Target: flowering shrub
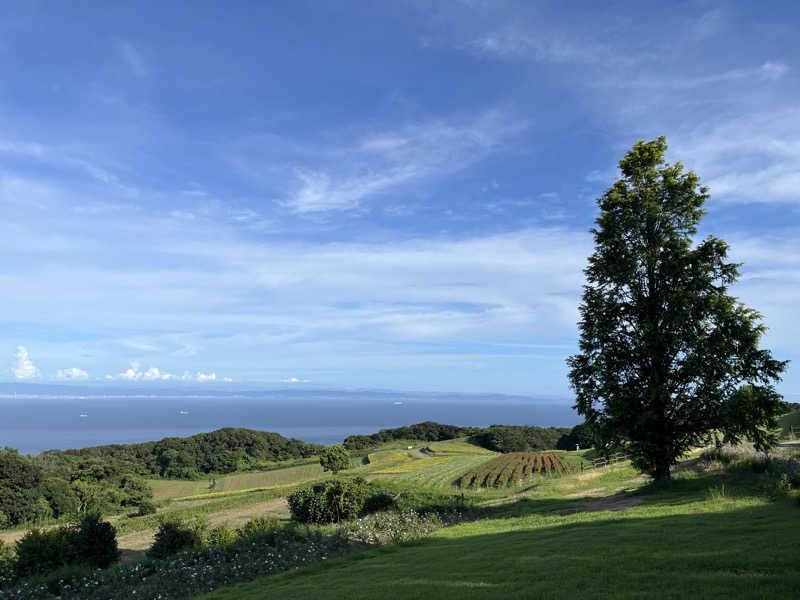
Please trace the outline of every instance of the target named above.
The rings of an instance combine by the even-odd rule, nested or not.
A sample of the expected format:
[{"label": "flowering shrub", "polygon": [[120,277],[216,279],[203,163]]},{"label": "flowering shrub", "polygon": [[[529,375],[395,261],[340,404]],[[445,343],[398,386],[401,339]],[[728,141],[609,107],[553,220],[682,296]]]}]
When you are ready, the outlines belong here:
[{"label": "flowering shrub", "polygon": [[800,461],[796,456],[780,453],[764,453],[744,448],[716,448],[703,452],[700,457],[700,462],[709,465],[714,462],[718,462],[724,465],[731,471],[746,471],[767,474],[781,480],[781,488],[800,487]]},{"label": "flowering shrub", "polygon": [[148,561],[132,565],[120,565],[114,568],[59,581],[56,592],[46,582],[34,583],[22,583],[0,591],[0,600],[114,600],[120,598],[134,598],[144,600],[163,600],[184,598],[234,583],[251,580],[257,577],[296,568],[315,561],[324,560],[347,549],[348,543],[340,536],[317,539],[303,539],[287,535],[270,543],[250,539],[226,546],[213,546],[199,552],[180,554],[170,559]]},{"label": "flowering shrub", "polygon": [[467,520],[468,515],[464,512],[454,509],[423,512],[409,509],[401,511],[377,513],[353,521],[346,526],[345,533],[349,536],[363,543],[370,544],[398,543],[409,542],[429,534],[442,527],[455,524]]}]

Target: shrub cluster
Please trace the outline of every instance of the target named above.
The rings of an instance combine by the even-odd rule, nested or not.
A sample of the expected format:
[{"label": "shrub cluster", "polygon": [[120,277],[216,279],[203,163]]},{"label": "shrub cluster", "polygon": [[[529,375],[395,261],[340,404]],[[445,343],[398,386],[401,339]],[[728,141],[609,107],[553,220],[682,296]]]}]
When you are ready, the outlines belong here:
[{"label": "shrub cluster", "polygon": [[163,559],[183,551],[197,551],[205,547],[227,545],[243,541],[255,541],[273,543],[279,538],[287,536],[291,537],[295,534],[292,529],[283,528],[277,519],[268,517],[255,517],[237,530],[225,524],[214,527],[210,527],[206,516],[197,516],[190,520],[187,520],[175,515],[167,515],[160,518],[153,544],[147,553],[148,558]]},{"label": "shrub cluster", "polygon": [[236,540],[233,544],[212,546],[196,552],[187,552],[162,560],[150,560],[136,564],[122,564],[104,571],[85,571],[71,575],[55,574],[50,578],[24,582],[0,591],[0,600],[111,600],[122,598],[135,598],[141,600],[180,599],[211,591],[216,588],[299,567],[346,551],[349,546],[345,538],[337,535],[326,537],[304,537],[293,530],[288,530],[284,535]]},{"label": "shrub cluster", "polygon": [[292,519],[300,523],[326,524],[353,519],[362,514],[369,492],[369,486],[363,478],[358,477],[351,479],[335,479],[309,487],[299,489],[288,496],[288,503]]},{"label": "shrub cluster", "polygon": [[28,532],[16,543],[16,552],[14,557],[5,560],[7,566],[0,569],[12,573],[14,580],[32,575],[45,573],[70,565],[83,565],[95,568],[105,568],[118,560],[120,555],[117,545],[115,528],[109,523],[102,521],[98,513],[90,513],[81,517],[79,522],[47,530],[35,529]]}]

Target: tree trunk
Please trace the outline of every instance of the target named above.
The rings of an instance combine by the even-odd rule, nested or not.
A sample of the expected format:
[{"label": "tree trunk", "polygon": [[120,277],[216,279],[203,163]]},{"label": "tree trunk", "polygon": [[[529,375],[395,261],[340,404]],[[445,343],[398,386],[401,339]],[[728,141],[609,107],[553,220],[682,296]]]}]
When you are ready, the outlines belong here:
[{"label": "tree trunk", "polygon": [[668,462],[663,462],[665,463],[658,464],[653,475],[654,479],[659,482],[666,481],[670,481],[670,466]]}]

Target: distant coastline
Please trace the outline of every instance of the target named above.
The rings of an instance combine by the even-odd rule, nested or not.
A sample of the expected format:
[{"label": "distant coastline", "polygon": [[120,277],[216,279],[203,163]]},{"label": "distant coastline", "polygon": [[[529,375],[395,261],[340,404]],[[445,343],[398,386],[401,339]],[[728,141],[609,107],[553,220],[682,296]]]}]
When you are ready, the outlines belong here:
[{"label": "distant coastline", "polygon": [[519,425],[572,426],[581,421],[568,400],[552,401],[520,396],[337,391],[333,390],[273,390],[220,393],[210,390],[202,394],[194,390],[181,394],[176,390],[166,394],[153,390],[154,394],[121,394],[119,390],[70,388],[71,395],[37,386],[35,394],[18,391],[16,400],[6,397],[9,384],[0,384],[0,408],[4,417],[0,423],[0,444],[13,447],[25,454],[35,454],[48,449],[66,449],[108,444],[145,442],[170,437],[182,437],[225,427],[242,427],[279,433],[284,436],[324,445],[341,442],[348,435],[373,433],[379,430],[426,421],[480,427],[498,423]]}]

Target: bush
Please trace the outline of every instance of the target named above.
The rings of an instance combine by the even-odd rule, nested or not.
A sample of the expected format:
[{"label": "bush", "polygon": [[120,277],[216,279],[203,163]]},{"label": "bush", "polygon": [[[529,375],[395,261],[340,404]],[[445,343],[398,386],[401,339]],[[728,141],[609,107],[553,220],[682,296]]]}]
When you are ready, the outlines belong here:
[{"label": "bush", "polygon": [[160,559],[170,556],[184,550],[202,548],[204,527],[197,519],[188,523],[179,518],[171,517],[163,517],[160,522],[159,527],[154,537],[154,543],[147,552],[147,557]]},{"label": "bush", "polygon": [[28,532],[16,544],[16,554],[15,575],[19,578],[44,573],[69,565],[84,565],[94,568],[105,568],[118,560],[120,555],[117,545],[115,528],[109,523],[101,520],[101,516],[95,512],[81,516],[80,522],[47,530],[34,529]]},{"label": "bush", "polygon": [[15,573],[16,579],[53,570],[66,565],[79,562],[77,543],[74,528],[64,526],[48,530],[34,529],[27,532],[16,544],[16,556]]},{"label": "bush", "polygon": [[366,498],[362,511],[363,514],[367,514],[385,511],[392,509],[396,507],[396,503],[393,496],[385,492],[379,492],[373,494]]},{"label": "bush", "polygon": [[239,529],[237,533],[240,538],[245,539],[264,538],[272,536],[281,529],[281,525],[277,519],[268,517],[255,517],[247,522],[244,526]]},{"label": "bush", "polygon": [[0,588],[4,587],[11,584],[14,578],[15,570],[15,562],[14,553],[12,547],[0,540]]},{"label": "bush", "polygon": [[157,509],[156,505],[150,500],[142,500],[138,506],[137,516],[144,516],[157,513]]},{"label": "bush", "polygon": [[119,560],[120,554],[116,538],[116,529],[111,523],[102,521],[100,513],[88,513],[81,518],[74,532],[75,541],[79,562],[95,568],[105,568]]},{"label": "bush", "polygon": [[210,546],[218,546],[232,544],[237,538],[237,532],[231,527],[227,525],[221,525],[211,529],[208,533],[207,538],[207,544]]},{"label": "bush", "polygon": [[350,468],[350,458],[346,449],[341,445],[332,445],[324,449],[320,454],[320,463],[324,471],[330,471],[335,474],[340,471]]},{"label": "bush", "polygon": [[296,522],[322,524],[357,518],[363,510],[368,491],[368,486],[365,480],[361,477],[348,480],[333,480],[307,488],[300,489],[289,495],[288,500],[290,511],[293,518]]}]

